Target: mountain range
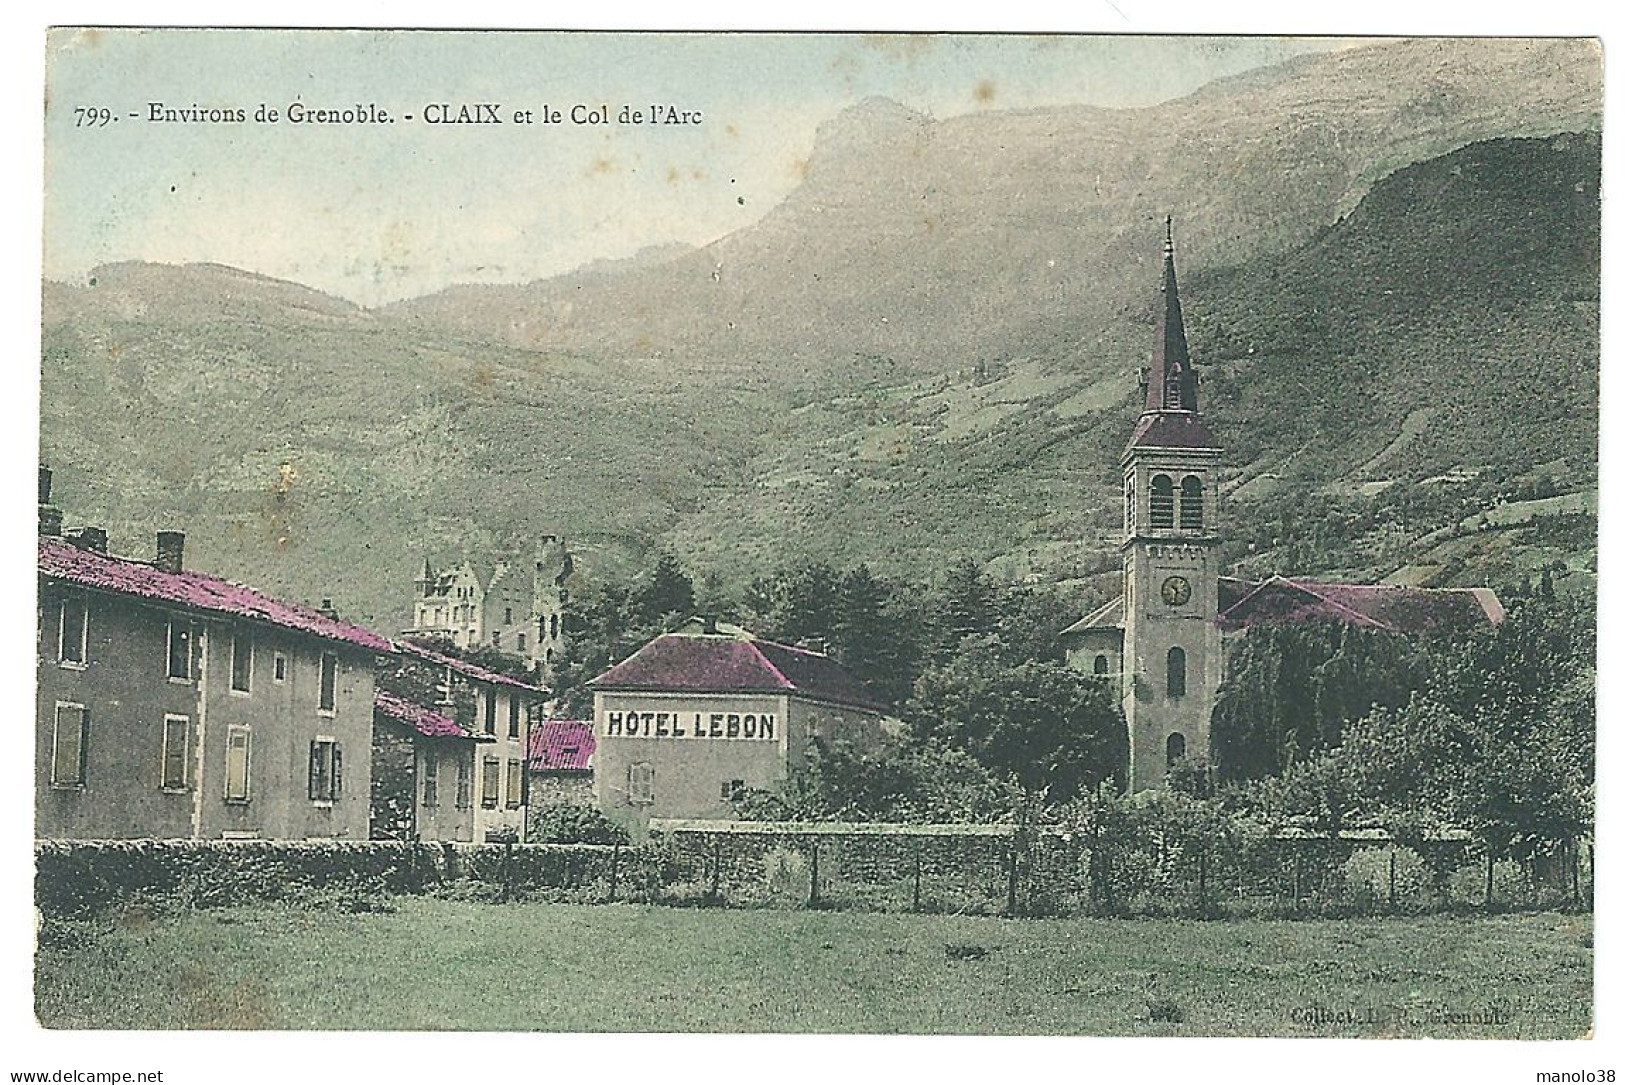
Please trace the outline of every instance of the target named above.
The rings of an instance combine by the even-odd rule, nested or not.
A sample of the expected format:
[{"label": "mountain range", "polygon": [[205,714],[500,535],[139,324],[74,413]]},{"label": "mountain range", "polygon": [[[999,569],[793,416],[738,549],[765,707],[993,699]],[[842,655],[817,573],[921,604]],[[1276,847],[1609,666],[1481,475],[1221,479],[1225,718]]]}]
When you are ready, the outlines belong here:
[{"label": "mountain range", "polygon": [[[970,554],[1002,576],[1063,584],[1084,604],[1111,588],[1117,457],[1135,412],[1136,375],[1148,354],[1164,212],[1174,213],[1192,351],[1204,373],[1204,410],[1228,446],[1227,509],[1239,563],[1293,572],[1475,583],[1559,564],[1584,576],[1596,474],[1600,57],[1592,42],[1457,40],[1385,42],[1255,71],[1148,109],[1053,108],[932,119],[885,100],[865,100],[822,126],[800,187],[756,224],[703,247],[664,246],[532,284],[457,287],[374,310],[232,267],[125,263],[98,268],[85,284],[44,283],[41,445],[71,519],[108,526],[117,551],[141,554],[158,527],[187,529],[191,563],[298,599],[332,598],[346,614],[390,630],[407,620],[411,579],[424,554],[516,552],[541,532],[569,537],[586,570],[624,570],[666,545],[722,590],[807,556],[926,577],[949,555]],[[1315,494],[1344,527],[1318,551],[1298,544],[1303,494]],[[1489,515],[1524,498],[1560,504]]]}]

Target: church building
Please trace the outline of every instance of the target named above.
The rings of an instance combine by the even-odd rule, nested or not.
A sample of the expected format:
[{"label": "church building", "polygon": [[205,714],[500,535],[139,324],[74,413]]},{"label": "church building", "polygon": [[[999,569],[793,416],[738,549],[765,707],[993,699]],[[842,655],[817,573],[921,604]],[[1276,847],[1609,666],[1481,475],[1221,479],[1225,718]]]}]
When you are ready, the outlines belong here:
[{"label": "church building", "polygon": [[1385,585],[1345,585],[1276,576],[1258,583],[1224,575],[1220,565],[1217,496],[1222,447],[1200,418],[1197,374],[1187,347],[1176,277],[1170,217],[1167,229],[1151,365],[1141,373],[1144,407],[1121,458],[1123,494],[1122,547],[1123,593],[1060,634],[1071,667],[1111,679],[1120,698],[1128,730],[1130,791],[1161,788],[1171,767],[1184,757],[1210,757],[1210,721],[1223,677],[1226,640],[1258,624],[1321,620],[1408,633],[1439,629],[1460,630],[1499,622],[1505,613],[1490,588],[1432,589]]}]

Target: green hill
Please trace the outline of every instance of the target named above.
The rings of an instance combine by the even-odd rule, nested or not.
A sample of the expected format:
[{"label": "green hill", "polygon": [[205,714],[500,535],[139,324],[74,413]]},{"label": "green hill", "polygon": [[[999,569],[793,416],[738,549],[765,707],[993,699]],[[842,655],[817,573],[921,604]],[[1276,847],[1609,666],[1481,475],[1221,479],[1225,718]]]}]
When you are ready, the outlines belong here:
[{"label": "green hill", "polygon": [[[216,266],[111,265],[85,287],[46,283],[41,444],[71,521],[106,524],[118,553],[146,554],[154,529],[187,529],[190,563],[297,599],[333,598],[343,612],[388,630],[406,621],[411,580],[423,553],[489,552],[547,532],[570,537],[587,570],[630,567],[660,544],[728,587],[804,557],[921,576],[966,553],[1003,575],[1071,585],[1080,607],[1116,588],[1116,461],[1137,410],[1135,374],[1149,353],[1157,232],[1126,201],[1114,234],[1144,256],[1115,270],[1103,297],[1133,300],[1029,312],[997,334],[1012,347],[953,353],[957,324],[943,331],[931,363],[838,347],[843,313],[828,313],[799,332],[821,349],[819,365],[729,355],[721,359],[524,346],[468,326],[363,310],[301,287]],[[1496,583],[1555,567],[1580,589],[1594,570],[1598,338],[1598,138],[1584,133],[1481,142],[1398,169],[1323,229],[1220,245],[1207,230],[1181,235],[1182,295],[1208,416],[1229,449],[1225,515],[1236,559],[1252,569],[1442,583]],[[985,282],[1003,265],[1019,295],[1028,243],[984,249]],[[576,280],[643,274],[690,255],[656,255]],[[891,260],[932,260],[933,243],[921,242]]]}]

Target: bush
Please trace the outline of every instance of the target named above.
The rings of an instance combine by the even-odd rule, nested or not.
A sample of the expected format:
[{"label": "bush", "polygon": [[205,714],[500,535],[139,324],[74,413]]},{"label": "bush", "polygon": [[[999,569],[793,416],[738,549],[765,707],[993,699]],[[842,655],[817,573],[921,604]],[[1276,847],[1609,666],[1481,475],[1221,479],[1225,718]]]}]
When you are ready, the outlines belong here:
[{"label": "bush", "polygon": [[532,834],[540,843],[569,844],[628,845],[630,841],[629,834],[595,807],[582,804],[560,804],[542,807],[532,817]]}]

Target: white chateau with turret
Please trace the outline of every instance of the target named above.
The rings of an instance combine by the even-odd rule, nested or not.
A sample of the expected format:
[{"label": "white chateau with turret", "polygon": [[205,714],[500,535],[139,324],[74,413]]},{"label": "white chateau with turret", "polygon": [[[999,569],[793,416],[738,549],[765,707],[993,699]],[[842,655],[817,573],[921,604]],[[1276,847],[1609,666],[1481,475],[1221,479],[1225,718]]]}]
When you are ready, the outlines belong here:
[{"label": "white chateau with turret", "polygon": [[533,563],[500,560],[487,564],[465,559],[454,567],[437,571],[427,557],[416,583],[413,624],[405,636],[442,638],[458,648],[488,647],[524,659],[530,668],[544,675],[550,674],[564,647],[562,623],[567,581],[573,569],[573,561],[562,539],[550,535],[541,537]]}]

